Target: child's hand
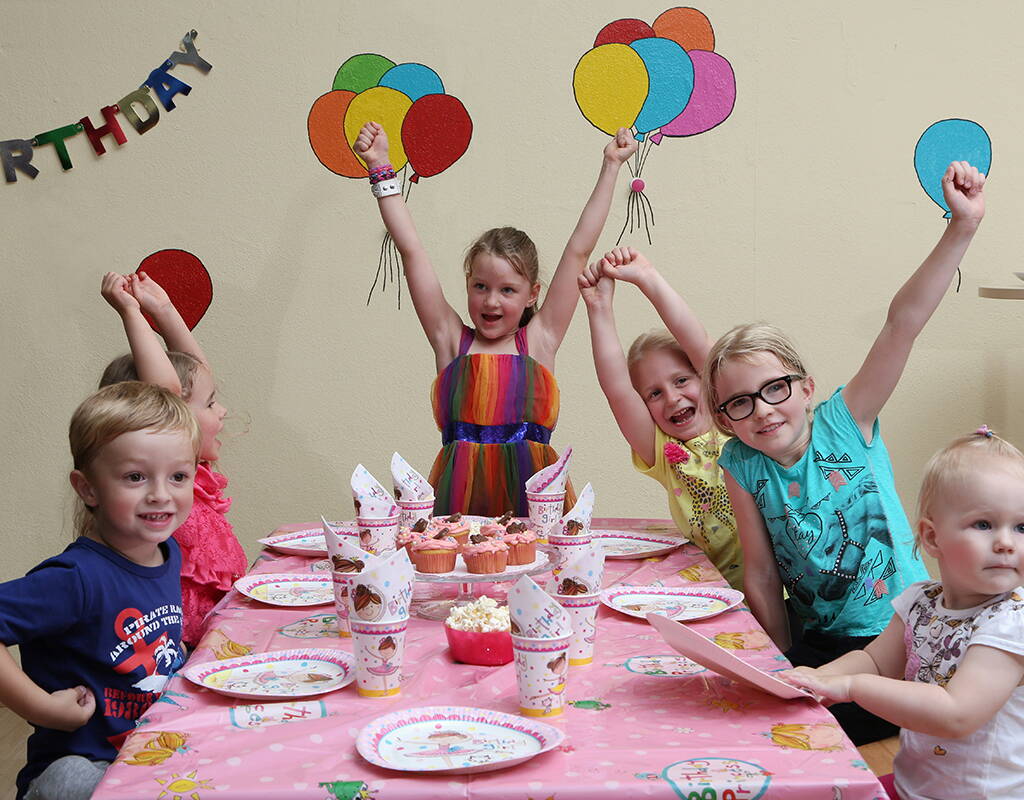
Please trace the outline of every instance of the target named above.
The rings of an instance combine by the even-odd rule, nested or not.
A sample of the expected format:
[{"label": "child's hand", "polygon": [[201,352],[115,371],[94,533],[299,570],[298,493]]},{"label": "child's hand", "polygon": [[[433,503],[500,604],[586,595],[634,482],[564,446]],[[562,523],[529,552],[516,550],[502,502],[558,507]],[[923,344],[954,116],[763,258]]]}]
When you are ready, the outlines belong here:
[{"label": "child's hand", "polygon": [[96,709],[96,702],[93,694],[86,686],[81,686],[56,691],[51,693],[45,716],[40,717],[36,722],[43,726],[67,732],[73,732],[89,721]]},{"label": "child's hand", "polygon": [[389,161],[389,145],[386,133],[381,125],[372,121],[364,124],[361,129],[354,144],[354,149],[364,160],[369,168]]},{"label": "child's hand", "polygon": [[109,271],[103,278],[101,284],[101,295],[122,316],[131,311],[140,309],[140,304],[130,292],[129,288],[130,284],[128,277]]},{"label": "child's hand", "polygon": [[579,288],[584,301],[588,309],[611,308],[614,294],[614,279],[603,275],[602,271],[603,261],[599,263],[593,263],[584,269],[577,279]]},{"label": "child's hand", "polygon": [[986,177],[966,161],[954,161],[949,165],[942,179],[943,194],[951,213],[953,222],[965,222],[977,225],[984,216],[985,208],[983,189]]},{"label": "child's hand", "polygon": [[655,271],[647,258],[632,248],[626,247],[619,247],[605,254],[601,264],[603,274],[614,279],[636,284],[648,273]]},{"label": "child's hand", "polygon": [[630,134],[626,128],[619,128],[617,134],[604,148],[604,158],[608,162],[620,165],[629,159],[638,150],[638,141]]},{"label": "child's hand", "polygon": [[852,675],[838,675],[824,674],[819,670],[806,667],[798,667],[794,669],[776,673],[777,677],[795,686],[809,690],[824,699],[828,703],[851,702],[850,696],[852,680]]},{"label": "child's hand", "polygon": [[128,276],[129,282],[128,289],[139,304],[141,309],[152,316],[173,304],[164,289],[144,272],[141,273],[134,273]]}]

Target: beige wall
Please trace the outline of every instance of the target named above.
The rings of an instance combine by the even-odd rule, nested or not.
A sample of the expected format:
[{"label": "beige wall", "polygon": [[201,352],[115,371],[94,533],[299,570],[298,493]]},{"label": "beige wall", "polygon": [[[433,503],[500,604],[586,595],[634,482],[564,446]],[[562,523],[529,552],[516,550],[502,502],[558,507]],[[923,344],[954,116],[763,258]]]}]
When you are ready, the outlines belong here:
[{"label": "beige wall", "polygon": [[[5,2],[0,38],[0,139],[25,137],[90,116],[136,87],[193,26],[212,73],[178,70],[194,89],[144,137],[127,128],[128,144],[96,159],[82,135],[68,142],[75,169],[63,173],[50,146],[37,151],[39,178],[1,187],[4,287],[0,300],[2,400],[0,414],[6,452],[0,539],[5,554],[0,578],[11,578],[65,545],[71,535],[66,424],[73,408],[93,387],[105,362],[125,349],[117,318],[98,296],[99,278],[106,269],[133,270],[147,253],[179,246],[198,254],[214,277],[215,302],[198,329],[230,410],[251,419],[248,433],[226,442],[221,467],[230,478],[235,530],[252,555],[256,540],[280,523],[350,512],[346,480],[358,460],[382,477],[394,448],[425,471],[439,446],[427,399],[433,359],[408,303],[396,312],[393,294],[364,306],[383,230],[365,183],[334,176],[319,165],[306,142],[305,115],[346,57],[365,50],[432,66],[473,115],[474,140],[461,162],[413,191],[412,209],[454,307],[465,310],[460,252],[480,230],[499,224],[515,224],[533,235],[550,270],[595,179],[605,138],[582,118],[572,98],[571,71],[602,25],[627,14],[652,20],[668,3],[467,3],[379,2],[358,13],[356,3],[62,2]],[[1019,358],[1022,304],[978,299],[976,286],[1015,283],[1023,202],[1012,195],[1024,178],[1019,91],[1021,10],[1012,2],[907,2],[813,3],[706,0],[702,5],[738,78],[737,108],[724,126],[697,138],[667,141],[653,153],[644,174],[658,216],[649,253],[717,335],[735,323],[761,317],[780,323],[797,337],[816,376],[821,399],[853,374],[883,320],[888,299],[942,233],[942,215],[917,185],[912,162],[913,145],[928,123],[952,115],[981,121],[995,142],[989,216],[965,262],[963,291],[948,296],[923,335],[882,421],[907,506],[913,505],[920,465],[940,443],[985,421],[1014,441],[1024,441],[1024,424],[1013,411],[1024,377]],[[575,445],[574,480],[594,482],[602,515],[666,515],[663,491],[635,473],[596,383],[582,308],[558,356],[563,409],[554,445]],[[657,320],[635,292],[622,290],[617,301],[621,335],[627,342]],[[612,246],[626,208],[624,179],[599,248]]]}]

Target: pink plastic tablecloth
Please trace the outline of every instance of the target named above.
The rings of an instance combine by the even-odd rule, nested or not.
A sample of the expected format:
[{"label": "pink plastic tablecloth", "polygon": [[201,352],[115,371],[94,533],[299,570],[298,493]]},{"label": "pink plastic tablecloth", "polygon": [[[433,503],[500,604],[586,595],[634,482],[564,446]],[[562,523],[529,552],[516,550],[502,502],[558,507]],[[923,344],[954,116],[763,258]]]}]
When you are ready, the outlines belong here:
[{"label": "pink plastic tablecloth", "polygon": [[[95,793],[96,800],[248,800],[289,798],[403,800],[434,798],[514,798],[518,800],[580,800],[645,797],[691,800],[883,800],[887,795],[827,710],[808,700],[784,701],[722,678],[678,656],[647,623],[601,607],[594,664],[570,668],[565,714],[548,721],[567,732],[561,747],[506,770],[468,775],[428,775],[377,768],[362,759],[353,746],[359,730],[374,718],[399,709],[430,705],[477,706],[516,714],[518,707],[513,665],[480,668],[451,661],[441,623],[412,618],[407,636],[401,696],[387,699],[359,698],[353,685],[314,699],[257,703],[220,696],[176,676],[127,742]],[[213,614],[206,637],[191,658],[199,660],[307,646],[351,648],[351,640],[336,636],[333,608],[281,609],[262,605],[232,591]],[[607,561],[605,583],[725,584],[703,554],[688,544],[664,558]],[[739,608],[693,624],[705,637],[720,634],[739,656],[768,671],[788,666],[746,608]],[[310,570],[315,561],[294,556],[274,557],[269,551],[257,559],[253,572]],[[600,519],[593,527],[640,530],[672,525],[663,520]]]}]

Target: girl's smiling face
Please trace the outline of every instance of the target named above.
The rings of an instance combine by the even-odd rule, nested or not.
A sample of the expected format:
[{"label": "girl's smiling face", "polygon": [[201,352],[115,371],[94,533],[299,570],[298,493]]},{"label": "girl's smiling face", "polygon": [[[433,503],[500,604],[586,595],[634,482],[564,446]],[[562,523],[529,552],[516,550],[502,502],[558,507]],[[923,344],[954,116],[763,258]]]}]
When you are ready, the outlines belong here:
[{"label": "girl's smiling face", "polygon": [[[787,399],[777,404],[769,404],[760,397],[754,398],[752,413],[744,419],[732,420],[716,408],[718,422],[746,444],[771,458],[785,467],[790,467],[802,457],[809,443],[811,426],[809,415],[814,389],[813,378],[792,378],[790,382],[791,394]],[[757,393],[786,376],[792,375],[794,371],[782,363],[775,354],[762,351],[742,359],[734,359],[724,363],[718,374],[715,387],[720,407],[739,396]]]},{"label": "girl's smiling face", "polygon": [[655,424],[666,434],[680,440],[686,441],[706,432],[711,428],[710,418],[700,405],[700,379],[688,361],[679,352],[663,347],[648,351],[630,367],[630,378],[635,389],[644,401]]},{"label": "girl's smiling face", "polygon": [[467,280],[468,308],[471,320],[478,333],[486,339],[499,339],[513,334],[518,330],[521,317],[525,308],[536,303],[540,288],[539,282],[532,284],[505,259],[486,253],[478,253],[473,259]]}]

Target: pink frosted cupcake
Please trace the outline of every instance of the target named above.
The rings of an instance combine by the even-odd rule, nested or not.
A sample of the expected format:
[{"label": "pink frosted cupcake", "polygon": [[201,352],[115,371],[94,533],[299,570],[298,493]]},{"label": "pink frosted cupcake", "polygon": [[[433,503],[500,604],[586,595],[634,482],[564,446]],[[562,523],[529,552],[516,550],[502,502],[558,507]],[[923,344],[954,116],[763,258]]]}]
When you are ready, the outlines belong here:
[{"label": "pink frosted cupcake", "polygon": [[436,574],[450,572],[454,569],[456,557],[459,547],[458,543],[452,538],[439,533],[434,537],[417,539],[408,548],[416,570],[423,573]]},{"label": "pink frosted cupcake", "polygon": [[470,531],[470,526],[461,513],[457,513],[446,517],[437,518],[433,518],[430,523],[431,529],[439,532],[447,528],[447,534],[453,538],[463,547],[467,544]]},{"label": "pink frosted cupcake", "polygon": [[512,511],[506,511],[504,515],[488,523],[482,525],[480,529],[480,533],[485,536],[492,539],[503,539],[506,532],[506,526],[512,522],[514,518]]},{"label": "pink frosted cupcake", "polygon": [[503,541],[489,539],[481,534],[473,535],[471,542],[463,548],[462,555],[468,572],[474,574],[494,574],[503,572],[507,565],[509,548]]},{"label": "pink frosted cupcake", "polygon": [[414,526],[400,528],[396,542],[397,549],[406,548],[411,560],[412,556],[411,545],[419,539],[427,538],[427,521],[420,518]]},{"label": "pink frosted cupcake", "polygon": [[524,523],[514,522],[507,526],[503,541],[509,548],[508,565],[524,565],[533,563],[536,558],[536,547],[537,537]]}]

